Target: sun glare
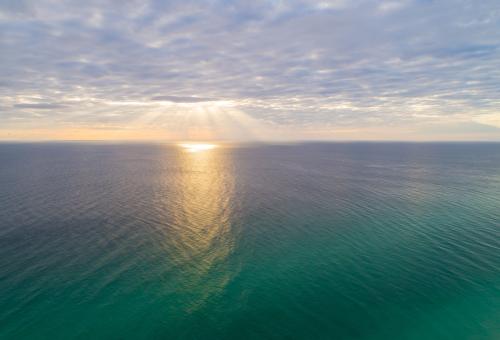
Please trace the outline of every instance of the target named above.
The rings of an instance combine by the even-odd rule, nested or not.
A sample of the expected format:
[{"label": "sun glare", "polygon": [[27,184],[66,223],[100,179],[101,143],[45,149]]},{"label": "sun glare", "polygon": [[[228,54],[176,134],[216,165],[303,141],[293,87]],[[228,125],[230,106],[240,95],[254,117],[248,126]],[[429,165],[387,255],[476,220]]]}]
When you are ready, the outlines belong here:
[{"label": "sun glare", "polygon": [[187,151],[190,152],[198,152],[205,151],[213,149],[217,147],[218,146],[214,144],[196,143],[183,143],[178,145],[183,148]]}]

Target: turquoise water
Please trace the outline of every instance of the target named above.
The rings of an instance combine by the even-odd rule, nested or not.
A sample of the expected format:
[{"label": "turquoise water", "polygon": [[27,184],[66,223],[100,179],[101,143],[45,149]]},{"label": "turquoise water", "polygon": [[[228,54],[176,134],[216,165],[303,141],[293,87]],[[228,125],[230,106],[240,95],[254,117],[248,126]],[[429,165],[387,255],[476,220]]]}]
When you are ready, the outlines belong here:
[{"label": "turquoise water", "polygon": [[0,339],[442,339],[500,339],[500,144],[361,143],[225,146],[193,153],[176,146],[128,144],[0,144]]}]

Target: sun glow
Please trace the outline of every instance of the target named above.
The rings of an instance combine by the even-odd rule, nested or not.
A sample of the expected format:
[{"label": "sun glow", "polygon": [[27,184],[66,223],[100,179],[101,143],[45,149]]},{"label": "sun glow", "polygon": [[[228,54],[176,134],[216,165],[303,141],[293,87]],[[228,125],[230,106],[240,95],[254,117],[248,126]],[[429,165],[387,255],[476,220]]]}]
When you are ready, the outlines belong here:
[{"label": "sun glow", "polygon": [[214,144],[198,143],[182,143],[178,145],[186,150],[186,151],[191,152],[198,152],[205,151],[213,149],[217,147],[218,146]]}]

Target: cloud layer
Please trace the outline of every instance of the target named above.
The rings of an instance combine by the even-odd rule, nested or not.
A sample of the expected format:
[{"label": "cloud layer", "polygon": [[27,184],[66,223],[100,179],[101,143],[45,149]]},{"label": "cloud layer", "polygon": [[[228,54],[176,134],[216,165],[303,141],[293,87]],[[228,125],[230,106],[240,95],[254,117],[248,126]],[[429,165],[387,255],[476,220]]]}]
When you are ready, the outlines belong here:
[{"label": "cloud layer", "polygon": [[433,0],[393,1],[336,0],[330,1],[138,1],[7,1],[0,1],[0,138],[15,131],[35,129],[164,129],[166,138],[190,138],[193,131],[213,130],[209,138],[251,138],[332,139],[500,139],[500,4],[497,0],[473,1]]}]

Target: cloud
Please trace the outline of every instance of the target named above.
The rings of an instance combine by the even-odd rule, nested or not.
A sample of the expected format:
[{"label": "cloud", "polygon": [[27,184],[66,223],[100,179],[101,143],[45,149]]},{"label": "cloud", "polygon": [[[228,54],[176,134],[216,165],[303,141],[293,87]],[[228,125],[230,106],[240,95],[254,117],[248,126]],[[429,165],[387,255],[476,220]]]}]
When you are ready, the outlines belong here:
[{"label": "cloud", "polygon": [[384,12],[390,12],[399,10],[403,8],[407,5],[407,2],[405,1],[400,0],[398,1],[382,1],[378,7],[379,11]]},{"label": "cloud", "polygon": [[156,101],[165,101],[175,103],[196,103],[205,102],[215,101],[219,100],[214,98],[210,98],[183,96],[155,96],[150,99]]},{"label": "cloud", "polygon": [[[287,1],[193,1],[129,0],[121,2],[92,0],[87,2],[40,0],[36,1],[1,1],[0,9],[0,125],[15,128],[47,126],[128,127],[138,124],[170,127],[173,121],[194,114],[184,103],[199,103],[199,111],[215,110],[220,98],[232,103],[232,108],[259,122],[295,131],[298,139],[301,130],[342,128],[351,131],[376,127],[409,127],[431,123],[477,121],[500,114],[500,72],[500,4],[495,0],[392,1],[344,0],[320,1],[297,0]],[[27,119],[26,110],[44,110],[44,114]]]},{"label": "cloud", "polygon": [[430,134],[436,134],[438,135],[443,133],[460,135],[467,134],[495,134],[500,138],[500,127],[475,122],[471,121],[462,122],[443,124],[436,124],[423,127],[423,132]]},{"label": "cloud", "polygon": [[42,109],[46,110],[63,108],[68,106],[63,104],[43,103],[25,103],[23,104],[16,104],[15,103],[14,108],[27,109]]}]

